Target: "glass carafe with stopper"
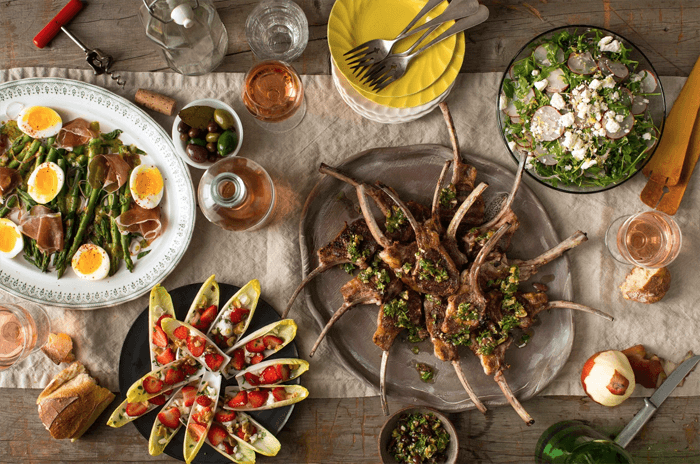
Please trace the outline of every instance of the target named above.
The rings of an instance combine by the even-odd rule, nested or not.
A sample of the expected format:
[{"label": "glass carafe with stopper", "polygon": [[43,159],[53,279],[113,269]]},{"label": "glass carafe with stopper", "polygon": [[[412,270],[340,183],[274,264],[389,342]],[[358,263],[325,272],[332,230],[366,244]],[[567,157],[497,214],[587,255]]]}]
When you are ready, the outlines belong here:
[{"label": "glass carafe with stopper", "polygon": [[275,193],[273,181],[263,167],[254,161],[240,157],[229,157],[221,160],[210,167],[203,175],[198,187],[198,199],[200,208],[207,219],[211,222],[227,230],[238,231],[251,230],[261,227],[271,215],[275,202]]},{"label": "glass carafe with stopper", "polygon": [[227,32],[211,0],[143,0],[143,4],[140,8],[139,15],[149,38],[161,47],[170,68],[184,75],[201,75],[213,71],[222,61],[227,51],[228,43]]}]

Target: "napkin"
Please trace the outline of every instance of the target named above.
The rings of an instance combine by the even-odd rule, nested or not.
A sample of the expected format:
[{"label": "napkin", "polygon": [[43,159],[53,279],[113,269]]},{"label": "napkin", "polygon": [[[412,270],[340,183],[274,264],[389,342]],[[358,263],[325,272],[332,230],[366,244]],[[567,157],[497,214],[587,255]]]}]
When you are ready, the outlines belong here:
[{"label": "napkin", "polygon": [[[256,277],[262,284],[262,297],[280,312],[302,277],[298,230],[302,204],[321,175],[316,170],[322,161],[334,166],[358,152],[375,147],[435,143],[451,146],[441,113],[436,110],[420,120],[400,125],[384,125],[363,119],[345,105],[333,87],[331,76],[303,76],[308,112],[298,128],[283,134],[270,134],[259,127],[247,113],[240,100],[244,74],[217,73],[195,78],[172,73],[122,73],[128,85],[122,90],[109,79],[84,70],[21,68],[0,71],[0,81],[47,76],[64,77],[97,84],[131,100],[140,87],[175,97],[179,107],[195,99],[209,97],[221,99],[232,105],[241,117],[245,131],[240,155],[253,159],[265,167],[274,180],[279,198],[272,222],[256,232],[227,232],[211,224],[198,212],[192,242],[180,264],[162,284],[169,289],[204,280],[214,272],[220,282],[241,285]],[[700,202],[700,188],[690,188],[683,206],[675,216],[684,235],[680,257],[669,267],[672,275],[671,289],[662,301],[651,306],[624,300],[618,288],[631,268],[619,264],[611,259],[602,240],[607,226],[616,217],[648,209],[637,199],[645,180],[641,174],[616,189],[592,195],[575,195],[558,192],[541,185],[526,176],[525,182],[542,201],[561,239],[580,229],[587,232],[590,240],[569,254],[575,301],[604,310],[617,318],[613,323],[592,316],[576,314],[575,321],[576,336],[569,362],[542,394],[547,395],[584,395],[579,378],[584,361],[598,350],[621,349],[640,343],[663,358],[679,361],[688,350],[700,351],[700,324],[694,314],[694,305],[700,298],[696,274],[700,259],[694,251],[700,244],[700,209],[692,207]],[[48,308],[55,330],[65,332],[74,337],[77,356],[108,389],[118,391],[118,362],[123,340],[134,319],[148,306],[147,294],[129,303],[91,311]],[[475,155],[497,162],[514,172],[516,167],[499,134],[495,111],[500,73],[461,74],[447,101],[451,109],[464,156]],[[315,398],[377,396],[378,391],[346,370],[324,342],[301,380]],[[20,364],[0,373],[0,387],[42,388],[60,369],[38,352]],[[304,298],[298,298],[290,314],[300,325],[296,343],[305,359],[320,330],[305,306]],[[670,105],[682,86],[684,77],[661,78]],[[691,375],[683,387],[675,390],[674,395],[700,395],[700,376]],[[148,111],[169,132],[174,118]],[[203,172],[190,167],[195,188]],[[50,279],[56,276],[37,274],[36,279]],[[636,396],[650,393],[637,388]]]}]

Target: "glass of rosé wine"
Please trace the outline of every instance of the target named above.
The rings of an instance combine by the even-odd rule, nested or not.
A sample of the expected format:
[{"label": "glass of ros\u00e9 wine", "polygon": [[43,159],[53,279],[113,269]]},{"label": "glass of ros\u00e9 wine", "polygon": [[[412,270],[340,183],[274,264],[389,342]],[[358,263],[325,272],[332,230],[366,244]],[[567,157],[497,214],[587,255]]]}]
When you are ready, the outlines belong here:
[{"label": "glass of ros\u00e9 wine", "polygon": [[40,306],[28,302],[10,303],[0,300],[0,371],[7,369],[14,365],[19,363],[43,346],[46,342],[51,329],[50,320],[45,310]]},{"label": "glass of ros\u00e9 wine", "polygon": [[682,242],[681,230],[675,220],[662,212],[654,211],[647,211],[628,216],[623,216],[614,220],[608,228],[605,237],[605,243],[613,258],[620,262],[650,269],[656,269],[667,266],[678,256]]}]

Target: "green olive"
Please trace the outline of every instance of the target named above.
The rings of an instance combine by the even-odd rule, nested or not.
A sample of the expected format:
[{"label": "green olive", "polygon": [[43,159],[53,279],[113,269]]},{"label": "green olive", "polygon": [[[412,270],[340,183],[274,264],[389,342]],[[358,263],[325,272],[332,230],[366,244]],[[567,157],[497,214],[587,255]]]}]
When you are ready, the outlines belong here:
[{"label": "green olive", "polygon": [[223,130],[227,130],[234,126],[234,118],[230,113],[225,110],[221,109],[216,109],[214,113],[214,120]]},{"label": "green olive", "polygon": [[222,133],[220,133],[211,132],[206,135],[206,141],[209,142],[217,142],[221,134]]},{"label": "green olive", "polygon": [[224,157],[234,151],[237,146],[238,142],[238,136],[232,131],[227,130],[222,133],[218,139],[217,144],[217,150],[220,156]]}]

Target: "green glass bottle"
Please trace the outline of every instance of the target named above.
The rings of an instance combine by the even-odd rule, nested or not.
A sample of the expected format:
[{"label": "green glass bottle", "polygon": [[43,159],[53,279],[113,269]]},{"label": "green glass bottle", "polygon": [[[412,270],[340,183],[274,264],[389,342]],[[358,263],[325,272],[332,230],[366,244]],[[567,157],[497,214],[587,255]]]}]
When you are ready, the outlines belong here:
[{"label": "green glass bottle", "polygon": [[535,452],[535,460],[537,464],[633,464],[632,457],[621,447],[591,427],[579,421],[563,421],[550,426],[542,435],[538,441]]}]

